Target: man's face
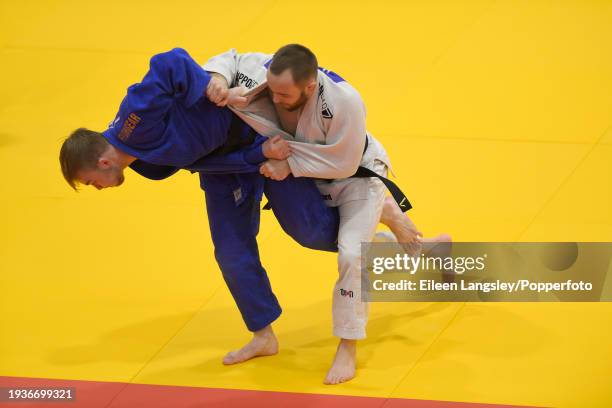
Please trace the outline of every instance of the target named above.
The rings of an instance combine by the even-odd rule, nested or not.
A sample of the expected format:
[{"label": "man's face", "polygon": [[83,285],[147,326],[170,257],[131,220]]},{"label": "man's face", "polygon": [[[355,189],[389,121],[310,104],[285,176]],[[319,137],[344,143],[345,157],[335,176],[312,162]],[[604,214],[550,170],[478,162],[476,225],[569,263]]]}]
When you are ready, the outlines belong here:
[{"label": "man's face", "polygon": [[295,111],[304,105],[312,94],[316,84],[315,80],[308,81],[302,85],[295,83],[289,69],[287,69],[279,75],[275,75],[268,71],[267,78],[268,87],[273,103],[277,106],[289,111]]},{"label": "man's face", "polygon": [[115,165],[107,160],[101,159],[99,160],[97,168],[92,169],[82,170],[78,175],[77,181],[85,185],[91,185],[99,190],[104,188],[120,186],[124,181],[123,171],[119,166]]}]

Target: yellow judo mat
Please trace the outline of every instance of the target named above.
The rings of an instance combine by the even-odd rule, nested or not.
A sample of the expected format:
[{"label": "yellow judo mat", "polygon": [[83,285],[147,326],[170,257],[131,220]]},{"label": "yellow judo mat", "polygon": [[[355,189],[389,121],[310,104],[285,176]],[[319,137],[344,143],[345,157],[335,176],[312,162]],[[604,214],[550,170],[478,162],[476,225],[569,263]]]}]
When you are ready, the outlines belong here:
[{"label": "yellow judo mat", "polygon": [[222,355],[250,339],[214,260],[203,196],[196,175],[184,172],[160,182],[149,181],[128,170],[122,188],[73,192],[61,177],[58,158],[62,138],[82,126],[102,131],[113,118],[127,87],[143,78],[151,55],[180,46],[200,62],[227,49],[271,52],[291,41],[305,44],[317,54],[320,65],[339,73],[359,90],[368,108],[368,129],[387,147],[397,181],[415,205],[410,214],[426,236],[448,231],[456,241],[612,241],[612,1],[263,1],[0,1],[0,166],[2,178],[0,185],[0,376],[68,379],[560,407],[612,407],[612,305],[608,303],[372,303],[368,339],[360,343],[357,379],[335,387],[321,384],[337,344],[331,333],[331,293],[337,275],[335,255],[305,250],[285,235],[270,212],[263,212],[259,238],[261,257],[285,312],[275,326],[281,345],[280,355],[230,367],[221,366]]}]

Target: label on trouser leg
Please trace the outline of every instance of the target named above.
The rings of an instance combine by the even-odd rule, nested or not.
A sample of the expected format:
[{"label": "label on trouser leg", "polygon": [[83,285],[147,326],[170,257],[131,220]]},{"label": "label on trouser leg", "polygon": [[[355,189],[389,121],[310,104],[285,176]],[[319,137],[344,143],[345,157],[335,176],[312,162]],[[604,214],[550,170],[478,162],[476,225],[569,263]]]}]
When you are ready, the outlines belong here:
[{"label": "label on trouser leg", "polygon": [[336,283],[334,290],[333,305],[334,336],[349,339],[360,339],[365,338],[366,334],[365,326],[366,327],[368,312],[368,303],[361,302],[361,276],[360,272],[361,260],[359,256],[346,257],[345,254],[339,253],[339,268],[340,278]]}]

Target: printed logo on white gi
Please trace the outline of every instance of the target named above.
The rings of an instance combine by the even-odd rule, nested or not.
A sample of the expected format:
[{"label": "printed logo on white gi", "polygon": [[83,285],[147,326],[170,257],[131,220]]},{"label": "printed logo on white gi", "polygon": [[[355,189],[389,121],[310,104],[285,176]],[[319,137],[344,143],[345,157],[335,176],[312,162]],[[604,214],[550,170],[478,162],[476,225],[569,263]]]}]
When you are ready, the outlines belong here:
[{"label": "printed logo on white gi", "polygon": [[234,86],[241,86],[239,85],[245,86],[245,87],[250,89],[260,84],[256,81],[250,78],[243,73],[241,72],[237,72],[236,78],[234,84]]},{"label": "printed logo on white gi", "polygon": [[321,100],[321,113],[323,117],[327,119],[331,119],[333,118],[333,114],[328,104],[327,103],[323,94],[324,91],[323,84],[320,84],[319,87],[318,96]]},{"label": "printed logo on white gi", "polygon": [[341,296],[347,296],[351,298],[354,296],[353,291],[349,291],[342,289],[340,289],[340,292]]}]

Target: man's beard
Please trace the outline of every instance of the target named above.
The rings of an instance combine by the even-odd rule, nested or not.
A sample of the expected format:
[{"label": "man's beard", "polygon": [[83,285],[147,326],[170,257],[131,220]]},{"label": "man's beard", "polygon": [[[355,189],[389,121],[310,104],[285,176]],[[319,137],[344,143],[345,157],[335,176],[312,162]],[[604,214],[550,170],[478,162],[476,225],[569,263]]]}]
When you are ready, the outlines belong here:
[{"label": "man's beard", "polygon": [[301,91],[300,97],[299,98],[297,102],[292,105],[288,107],[284,108],[286,110],[290,112],[293,112],[301,108],[306,102],[308,98],[305,92],[306,91]]}]

